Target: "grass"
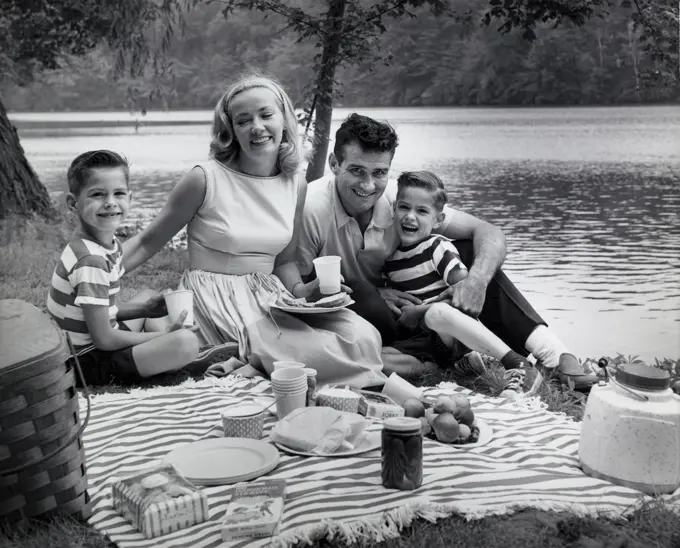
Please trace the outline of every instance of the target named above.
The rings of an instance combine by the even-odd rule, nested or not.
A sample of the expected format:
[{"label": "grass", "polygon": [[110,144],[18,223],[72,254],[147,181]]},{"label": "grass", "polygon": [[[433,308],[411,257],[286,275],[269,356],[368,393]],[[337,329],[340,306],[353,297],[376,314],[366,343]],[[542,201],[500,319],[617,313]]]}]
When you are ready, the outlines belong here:
[{"label": "grass", "polygon": [[[661,501],[652,501],[645,504],[625,519],[581,518],[569,514],[526,510],[510,516],[497,516],[469,522],[456,515],[433,524],[419,519],[403,531],[399,539],[367,545],[373,548],[474,548],[502,546],[510,548],[557,547],[590,548],[680,548],[680,518]],[[17,298],[43,308],[52,272],[59,255],[76,226],[71,216],[62,212],[53,220],[13,218],[0,220],[0,299]],[[86,524],[69,518],[62,518],[49,521],[33,520],[23,529],[0,528],[0,547],[9,548],[111,548],[112,544]],[[176,286],[187,261],[185,252],[166,249],[123,279],[123,300],[145,287],[160,289]],[[564,413],[580,421],[585,405],[585,396],[553,380],[543,386],[540,394],[550,410]],[[474,380],[457,378],[449,371],[420,378],[420,384],[433,386],[442,381],[453,381],[479,392],[494,395],[503,389],[501,372],[492,368],[487,376]],[[655,364],[680,377],[680,360],[661,359]],[[152,379],[143,384],[178,384],[187,377],[181,374]],[[340,548],[340,542],[323,540],[315,543],[313,548]],[[617,356],[611,360],[615,363],[634,361],[634,357]],[[126,389],[116,386],[107,386],[96,391],[120,391]]]}]

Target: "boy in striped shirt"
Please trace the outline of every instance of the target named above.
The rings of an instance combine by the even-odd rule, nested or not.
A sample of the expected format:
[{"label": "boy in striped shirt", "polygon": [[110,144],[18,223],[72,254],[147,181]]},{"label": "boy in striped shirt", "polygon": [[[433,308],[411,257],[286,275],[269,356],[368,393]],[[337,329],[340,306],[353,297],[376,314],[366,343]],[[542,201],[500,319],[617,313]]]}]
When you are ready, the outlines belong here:
[{"label": "boy in striped shirt", "polygon": [[447,201],[447,195],[443,183],[435,174],[425,171],[403,173],[399,176],[397,195],[394,204],[394,225],[401,244],[385,262],[384,271],[391,287],[418,297],[423,304],[403,307],[399,323],[413,329],[422,326],[435,332],[447,347],[453,347],[456,339],[474,351],[467,355],[467,359],[457,363],[461,373],[484,374],[485,366],[478,352],[482,352],[497,359],[508,372],[508,388],[533,393],[540,387],[541,377],[526,359],[514,351],[480,322],[444,302],[435,302],[442,291],[466,278],[468,273],[454,244],[443,236],[431,232],[444,221],[443,208]]},{"label": "boy in striped shirt", "polygon": [[68,207],[78,215],[80,224],[78,232],[65,248],[54,271],[46,306],[58,325],[72,338],[87,384],[106,384],[116,381],[129,382],[161,373],[181,369],[189,364],[199,368],[222,350],[214,346],[199,353],[199,341],[192,328],[183,328],[186,311],[173,322],[169,322],[163,296],[147,289],[127,303],[119,303],[120,279],[124,273],[121,242],[115,236],[116,230],[126,218],[130,207],[129,168],[126,160],[115,152],[101,150],[82,153],[72,163],[68,171],[69,192],[66,199]]}]

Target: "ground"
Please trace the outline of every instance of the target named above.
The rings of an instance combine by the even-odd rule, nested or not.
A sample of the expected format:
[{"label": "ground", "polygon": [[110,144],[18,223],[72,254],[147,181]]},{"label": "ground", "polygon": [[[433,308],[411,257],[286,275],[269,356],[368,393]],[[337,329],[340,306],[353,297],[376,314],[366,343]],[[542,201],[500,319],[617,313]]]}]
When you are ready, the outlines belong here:
[{"label": "ground", "polygon": [[[561,547],[584,548],[680,548],[680,518],[659,501],[641,507],[627,519],[618,520],[581,518],[572,515],[529,510],[509,516],[491,517],[469,522],[456,515],[433,524],[420,520],[404,530],[398,540],[367,544],[376,548],[487,548],[492,547],[525,548],[553,548]],[[51,222],[35,219],[12,218],[0,220],[0,299],[15,298],[43,307],[52,271],[62,249],[75,227],[74,220],[63,214]],[[33,522],[24,530],[0,528],[0,548],[108,548],[113,546],[86,524],[69,519],[47,522]],[[159,289],[175,287],[186,264],[186,252],[165,250],[123,280],[123,299],[128,298],[143,287]],[[541,396],[551,410],[563,412],[580,421],[585,403],[584,396],[553,380],[543,387]],[[433,386],[439,382],[452,380],[482,393],[497,395],[502,388],[500,377],[492,373],[474,382],[457,379],[449,372],[417,379],[421,384]],[[150,381],[156,384],[177,384],[186,378],[179,374]],[[676,373],[680,372],[680,362],[663,358],[657,364]],[[341,548],[341,542],[325,540],[315,543],[314,548]],[[122,391],[122,387],[108,386],[99,391]],[[617,361],[631,359],[618,356]]]}]

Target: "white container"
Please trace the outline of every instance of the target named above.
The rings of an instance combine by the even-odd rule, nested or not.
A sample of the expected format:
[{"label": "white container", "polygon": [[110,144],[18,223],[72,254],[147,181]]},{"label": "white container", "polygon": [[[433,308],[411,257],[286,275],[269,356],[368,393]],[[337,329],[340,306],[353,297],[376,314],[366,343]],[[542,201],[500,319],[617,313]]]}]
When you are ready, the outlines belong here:
[{"label": "white container", "polygon": [[586,406],[582,423],[579,447],[579,459],[583,470],[587,475],[652,494],[671,493],[680,486],[680,397],[669,389],[670,379],[668,372],[642,364],[627,364],[619,367],[615,379],[602,381],[592,388]]}]

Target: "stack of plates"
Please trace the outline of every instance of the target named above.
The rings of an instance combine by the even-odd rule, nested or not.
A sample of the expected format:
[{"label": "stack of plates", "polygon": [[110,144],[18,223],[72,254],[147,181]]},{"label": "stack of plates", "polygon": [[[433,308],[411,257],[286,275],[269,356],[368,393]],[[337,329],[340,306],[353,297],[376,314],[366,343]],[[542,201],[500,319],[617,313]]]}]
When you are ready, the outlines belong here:
[{"label": "stack of plates", "polygon": [[164,462],[172,464],[180,474],[196,485],[208,486],[215,485],[225,485],[254,479],[268,473],[278,465],[280,456],[276,447],[264,441],[246,438],[213,438],[186,444],[172,451],[166,455]]}]

